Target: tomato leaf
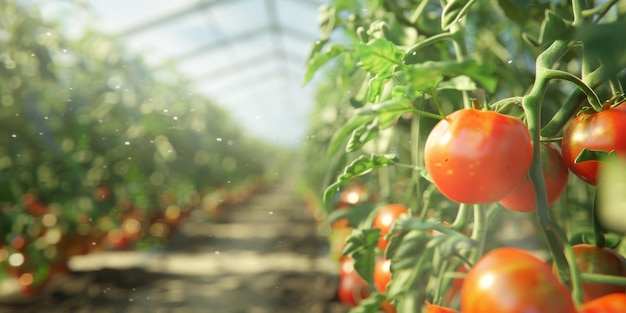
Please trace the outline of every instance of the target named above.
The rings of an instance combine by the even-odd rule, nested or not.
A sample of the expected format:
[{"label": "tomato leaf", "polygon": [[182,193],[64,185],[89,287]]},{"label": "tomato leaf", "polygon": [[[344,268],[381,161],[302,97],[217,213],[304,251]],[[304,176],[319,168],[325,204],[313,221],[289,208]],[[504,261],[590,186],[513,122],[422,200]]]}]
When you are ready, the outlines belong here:
[{"label": "tomato leaf", "polygon": [[382,78],[391,76],[395,68],[402,65],[402,60],[404,56],[404,52],[397,47],[396,45],[384,38],[377,38],[366,44],[362,43],[357,44],[354,51],[355,55],[360,59],[359,66],[365,70],[376,75],[378,77]]},{"label": "tomato leaf", "polygon": [[380,312],[381,305],[385,299],[385,296],[377,292],[372,292],[369,297],[360,301],[358,305],[350,310],[349,313],[376,313]]},{"label": "tomato leaf", "polygon": [[364,145],[371,140],[376,137],[379,131],[379,120],[380,119],[376,118],[368,123],[362,125],[356,129],[354,131],[346,146],[346,152],[350,152],[355,151],[359,149]]},{"label": "tomato leaf", "polygon": [[380,229],[374,228],[368,228],[366,229],[354,229],[350,235],[346,239],[346,246],[343,252],[344,255],[351,255],[354,260],[354,268],[364,280],[371,284],[373,283],[373,271],[375,264],[375,259],[376,255],[375,251],[380,234]]},{"label": "tomato leaf", "polygon": [[303,85],[304,84],[308,83],[319,69],[326,64],[332,59],[338,56],[345,51],[345,48],[342,46],[334,44],[336,45],[331,45],[328,51],[316,53],[312,55],[308,62]]},{"label": "tomato leaf", "polygon": [[565,39],[572,34],[570,24],[565,21],[560,17],[550,10],[546,10],[544,19],[541,28],[539,36],[538,42],[543,45],[548,44],[556,40],[561,39]]},{"label": "tomato leaf", "polygon": [[347,209],[336,209],[329,213],[326,220],[329,224],[341,219],[346,218],[349,220],[349,227],[355,228],[364,221],[366,220],[375,207],[373,203],[369,202],[362,202],[351,206]]},{"label": "tomato leaf", "polygon": [[576,38],[584,43],[585,48],[588,53],[597,57],[599,62],[607,69],[605,76],[598,81],[603,81],[615,75],[622,70],[626,65],[626,41],[624,40],[615,40],[621,38],[626,31],[626,22],[620,21],[618,22],[594,25],[587,25],[578,29],[578,33],[576,34]]},{"label": "tomato leaf", "polygon": [[323,198],[324,202],[326,202],[342,187],[353,178],[366,174],[374,169],[390,165],[397,163],[399,159],[396,155],[386,154],[371,154],[370,156],[363,155],[353,161],[352,163],[345,167],[343,173],[338,177],[336,181],[325,190]]},{"label": "tomato leaf", "polygon": [[444,76],[454,76],[465,75],[470,77],[479,83],[489,92],[494,92],[498,80],[492,74],[494,67],[488,65],[480,64],[472,60],[462,62],[450,61],[430,61],[408,67],[406,71],[411,88],[415,90],[424,91],[428,91],[439,84],[442,80]]},{"label": "tomato leaf", "polygon": [[614,150],[607,152],[608,151],[598,150],[591,150],[584,148],[583,149],[579,154],[574,161],[576,163],[587,161],[606,161],[606,160],[617,156],[616,152]]},{"label": "tomato leaf", "polygon": [[377,101],[380,96],[382,95],[385,85],[389,80],[389,78],[387,77],[382,77],[379,75],[377,75],[369,81],[368,90],[368,101],[373,103]]},{"label": "tomato leaf", "polygon": [[449,29],[452,24],[456,23],[467,14],[468,11],[471,6],[477,0],[452,0],[446,4],[442,11],[441,26],[443,30]]},{"label": "tomato leaf", "polygon": [[387,257],[394,260],[394,265],[396,269],[404,269],[413,267],[419,259],[431,236],[423,231],[410,231],[404,236],[398,238],[398,243],[394,250],[388,249],[387,253]]},{"label": "tomato leaf", "polygon": [[368,123],[376,117],[374,116],[355,115],[334,134],[329,143],[327,155],[330,156],[334,155],[339,149],[347,138],[353,133],[353,131],[362,125]]}]

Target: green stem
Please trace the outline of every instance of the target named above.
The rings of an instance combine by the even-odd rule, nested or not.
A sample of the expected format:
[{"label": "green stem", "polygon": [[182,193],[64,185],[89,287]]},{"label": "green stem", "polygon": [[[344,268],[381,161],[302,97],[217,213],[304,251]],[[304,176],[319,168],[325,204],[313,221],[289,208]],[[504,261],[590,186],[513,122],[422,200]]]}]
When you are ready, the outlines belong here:
[{"label": "green stem", "polygon": [[617,77],[614,77],[609,80],[609,82],[611,90],[613,96],[621,95],[624,94],[623,88],[620,81]]},{"label": "green stem", "polygon": [[599,112],[602,110],[602,104],[598,97],[592,89],[580,79],[574,75],[568,72],[557,70],[547,69],[543,69],[543,78],[547,80],[555,79],[559,79],[568,81],[573,83],[587,96],[587,100],[594,109]]},{"label": "green stem", "polygon": [[541,105],[543,101],[543,97],[547,87],[548,80],[545,76],[545,71],[550,69],[564,54],[569,49],[569,45],[565,42],[561,41],[556,41],[537,57],[536,68],[536,80],[530,92],[524,97],[522,105],[524,109],[527,119],[528,127],[533,143],[533,160],[529,171],[529,175],[534,185],[536,200],[536,212],[540,226],[540,230],[543,234],[545,238],[549,249],[557,266],[558,274],[562,281],[569,283],[569,264],[562,250],[565,236],[559,226],[552,221],[548,207],[546,189],[541,162],[540,143]]},{"label": "green stem", "polygon": [[606,244],[606,239],[598,221],[596,217],[596,211],[598,208],[599,200],[598,193],[596,192],[590,216],[592,222],[592,226],[594,234],[595,240],[595,245],[599,247],[604,247]]},{"label": "green stem", "polygon": [[[417,169],[421,166],[420,146],[420,138],[421,115],[414,115],[411,121],[411,140],[413,143],[413,147],[411,150],[411,161]],[[412,175],[412,179],[414,180],[415,188],[416,195],[422,195],[423,193],[421,182],[421,173],[418,171],[414,171]],[[424,208],[418,196],[415,206],[414,212],[411,212],[419,216],[423,215]],[[423,109],[424,102],[425,101],[420,102]]]},{"label": "green stem", "polygon": [[581,277],[583,281],[588,282],[595,283],[608,284],[622,286],[626,286],[626,277],[620,276],[616,276],[600,274],[585,273],[581,273]]},{"label": "green stem", "polygon": [[445,115],[440,115],[424,111],[416,109],[412,109],[412,113],[414,113],[417,115],[431,118],[439,120],[445,118]]},{"label": "green stem", "polygon": [[[461,23],[455,23],[450,26],[450,32],[452,35],[452,40],[453,48],[455,52],[456,56],[456,60],[460,63],[464,62],[467,54],[467,51],[462,25]],[[472,106],[469,95],[468,91],[464,91],[461,92],[463,100],[464,108],[471,108]]]},{"label": "green stem", "polygon": [[582,282],[581,273],[577,267],[576,256],[574,253],[572,246],[568,243],[564,243],[564,249],[568,260],[574,260],[571,262],[569,262],[569,268],[568,266],[572,287],[572,299],[577,306],[581,305],[584,300],[584,296],[582,286]]},{"label": "green stem", "polygon": [[471,236],[472,239],[476,241],[479,245],[477,250],[475,250],[475,255],[472,255],[471,260],[473,264],[477,260],[483,255],[485,247],[487,234],[485,233],[488,231],[487,218],[485,210],[481,205],[475,204],[473,206],[474,224]]},{"label": "green stem", "polygon": [[[580,89],[576,89],[557,113],[552,118],[541,131],[543,135],[549,137],[557,135],[569,120],[580,108],[584,100],[582,91]],[[596,87],[609,78],[613,71],[610,70],[604,66],[600,66],[594,71],[583,77],[583,81],[589,86]]]},{"label": "green stem", "polygon": [[451,226],[451,228],[452,228],[457,231],[462,232],[463,230],[466,226],[467,222],[470,212],[470,206],[469,204],[461,203],[459,206],[456,217]]},{"label": "green stem", "polygon": [[612,6],[616,4],[619,0],[611,0],[609,1],[608,1],[602,5],[591,9],[583,10],[582,12],[582,16],[585,17],[589,17],[594,15],[599,14],[598,20],[602,17],[610,10]]}]

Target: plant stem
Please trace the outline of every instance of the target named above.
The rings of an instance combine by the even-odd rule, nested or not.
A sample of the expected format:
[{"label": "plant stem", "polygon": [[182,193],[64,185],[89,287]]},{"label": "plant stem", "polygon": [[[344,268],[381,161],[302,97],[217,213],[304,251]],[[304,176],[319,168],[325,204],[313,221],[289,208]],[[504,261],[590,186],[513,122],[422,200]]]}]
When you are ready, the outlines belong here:
[{"label": "plant stem", "polygon": [[594,109],[599,112],[602,110],[602,104],[598,97],[592,89],[580,79],[574,75],[568,72],[558,70],[546,69],[543,71],[544,79],[548,80],[553,79],[560,79],[569,81],[573,83],[587,96],[587,100]]},{"label": "plant stem", "polygon": [[600,274],[585,273],[581,273],[581,277],[583,281],[587,282],[596,283],[616,285],[622,286],[626,286],[626,277],[620,276],[616,276]]},{"label": "plant stem", "polygon": [[577,307],[584,302],[584,296],[582,286],[582,282],[581,273],[578,268],[575,255],[572,247],[569,243],[565,242],[564,245],[564,249],[568,260],[572,260],[572,262],[569,262],[569,270],[572,286],[575,288],[572,288],[572,299]]},{"label": "plant stem", "polygon": [[476,204],[473,205],[474,221],[474,225],[472,233],[471,238],[475,240],[479,245],[475,255],[473,255],[471,260],[473,264],[483,255],[485,247],[486,241],[486,233],[488,230],[487,220],[487,216],[485,210],[482,205]]},{"label": "plant stem", "polygon": [[461,203],[459,206],[456,217],[454,221],[451,226],[454,230],[461,232],[466,226],[470,211],[470,206],[469,204]]},{"label": "plant stem", "polygon": [[[466,58],[467,52],[464,35],[460,21],[459,23],[455,23],[450,26],[450,33],[452,36],[452,43],[456,56],[456,60],[460,63],[464,62]],[[468,92],[464,90],[460,93],[462,94],[464,108],[471,108],[472,106]]]},{"label": "plant stem", "polygon": [[[548,207],[547,200],[546,188],[543,176],[540,148],[540,138],[541,106],[544,94],[547,88],[548,79],[544,73],[551,68],[570,47],[565,41],[556,41],[537,57],[536,66],[536,80],[530,92],[524,97],[522,105],[524,109],[527,119],[528,127],[533,143],[533,159],[529,174],[534,186],[536,199],[536,212],[540,225],[540,229],[546,240],[550,251],[557,266],[559,278],[566,283],[569,283],[570,276],[569,269],[569,264],[562,250],[565,236],[559,226],[552,221]],[[580,286],[575,286],[575,288],[580,288]]]},{"label": "plant stem", "polygon": [[[410,138],[413,143],[411,151],[411,161],[413,165],[417,168],[421,167],[422,161],[420,155],[420,141],[421,137],[420,136],[421,116],[416,114],[412,117],[411,124],[411,131]],[[423,193],[421,182],[421,175],[419,171],[413,171],[412,176],[415,185],[415,189],[416,195],[422,195]],[[422,215],[424,211],[424,207],[422,202],[419,198],[415,202],[415,208],[413,214]],[[422,99],[421,104],[423,110],[424,101]]]}]

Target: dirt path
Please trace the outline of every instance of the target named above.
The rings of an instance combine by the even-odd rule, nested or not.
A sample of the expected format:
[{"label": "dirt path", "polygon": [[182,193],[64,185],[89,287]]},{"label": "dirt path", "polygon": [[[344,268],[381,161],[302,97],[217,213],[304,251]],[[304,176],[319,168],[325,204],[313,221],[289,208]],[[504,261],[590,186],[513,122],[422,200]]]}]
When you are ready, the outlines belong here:
[{"label": "dirt path", "polygon": [[77,258],[70,264],[76,271],[52,284],[44,294],[32,300],[0,306],[0,312],[177,312],[259,313],[268,312],[338,313],[347,311],[335,298],[337,280],[332,273],[332,265],[324,255],[325,243],[316,233],[315,224],[302,205],[293,197],[291,181],[279,184],[273,191],[257,195],[247,204],[229,209],[223,223],[209,223],[201,216],[191,217],[167,248],[145,252],[110,252]]}]

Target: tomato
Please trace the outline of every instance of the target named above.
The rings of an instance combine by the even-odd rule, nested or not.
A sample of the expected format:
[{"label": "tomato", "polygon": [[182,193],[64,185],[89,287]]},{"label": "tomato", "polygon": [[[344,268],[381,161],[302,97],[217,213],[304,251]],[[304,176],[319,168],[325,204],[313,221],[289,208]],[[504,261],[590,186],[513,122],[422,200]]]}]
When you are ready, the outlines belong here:
[{"label": "tomato", "polygon": [[388,234],[396,220],[403,214],[408,214],[408,209],[406,206],[399,204],[388,204],[380,209],[377,213],[372,223],[372,227],[380,229],[380,237],[378,241],[378,247],[383,250],[385,250],[388,244],[388,241],[384,239],[384,236]]},{"label": "tomato", "polygon": [[427,303],[426,306],[426,313],[458,313],[458,311],[451,308],[444,307]]},{"label": "tomato", "polygon": [[[547,196],[548,205],[552,205],[561,195],[565,189],[568,179],[568,169],[563,161],[560,153],[554,145],[550,143],[541,143],[541,150],[542,167]],[[536,210],[536,200],[534,187],[530,178],[526,177],[515,189],[498,202],[504,207],[513,211],[522,212],[532,212]]]},{"label": "tomato", "polygon": [[353,271],[340,278],[338,289],[338,296],[341,302],[349,306],[356,306],[363,299],[369,297],[369,286],[367,282],[360,277],[356,271]]},{"label": "tomato", "polygon": [[626,293],[616,293],[614,294],[607,295],[589,302],[583,304],[580,309],[580,313],[621,313],[626,312]]},{"label": "tomato", "polygon": [[579,115],[572,120],[565,129],[561,145],[564,161],[572,172],[586,182],[595,186],[598,182],[597,175],[599,162],[593,160],[576,163],[574,161],[584,148],[590,150],[615,151],[620,157],[626,157],[626,138],[624,135],[626,132],[626,102],[625,102],[611,108],[595,113],[584,113]]},{"label": "tomato", "polygon": [[575,307],[568,291],[553,274],[549,265],[528,252],[521,249],[510,247],[505,247],[493,250],[484,255],[469,271],[461,290],[461,312],[466,313],[476,313],[493,312],[506,313],[511,312],[558,313],[576,313]]},{"label": "tomato", "polygon": [[368,200],[370,196],[368,191],[363,185],[357,184],[352,184],[343,189],[339,196],[339,204],[355,205]]},{"label": "tomato", "polygon": [[[577,268],[582,272],[587,273],[601,274],[619,276],[626,276],[626,264],[623,256],[622,256],[614,250],[604,247],[599,247],[589,244],[580,244],[572,246],[576,259]],[[584,294],[584,300],[588,301],[613,293],[625,293],[625,287],[616,285],[585,282],[584,281],[582,285]],[[553,265],[553,274],[557,272],[556,267]]]},{"label": "tomato", "polygon": [[344,256],[340,261],[339,266],[339,276],[340,278],[345,276],[355,271],[354,266],[354,259],[348,256]]},{"label": "tomato", "polygon": [[449,115],[437,123],[428,136],[425,144],[424,157],[425,165],[433,182],[442,194],[455,202],[477,204],[494,202],[503,198],[519,184],[528,172],[533,158],[533,148],[529,131],[520,119],[495,112],[472,109],[462,109]]},{"label": "tomato", "polygon": [[386,293],[387,287],[391,279],[391,274],[390,270],[391,260],[383,259],[385,258],[381,258],[375,263],[374,274],[374,284],[377,290],[382,294]]}]

